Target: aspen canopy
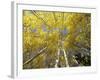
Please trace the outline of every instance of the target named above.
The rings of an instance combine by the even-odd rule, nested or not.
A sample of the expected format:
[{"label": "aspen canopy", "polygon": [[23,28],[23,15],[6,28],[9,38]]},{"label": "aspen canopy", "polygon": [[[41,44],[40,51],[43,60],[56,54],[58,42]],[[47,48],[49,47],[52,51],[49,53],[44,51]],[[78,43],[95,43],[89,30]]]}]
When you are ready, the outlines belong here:
[{"label": "aspen canopy", "polygon": [[46,68],[53,68],[70,67],[87,66],[91,66],[91,14],[89,13],[83,13],[67,12],[45,11],[23,10],[23,49],[23,69],[27,69]]}]

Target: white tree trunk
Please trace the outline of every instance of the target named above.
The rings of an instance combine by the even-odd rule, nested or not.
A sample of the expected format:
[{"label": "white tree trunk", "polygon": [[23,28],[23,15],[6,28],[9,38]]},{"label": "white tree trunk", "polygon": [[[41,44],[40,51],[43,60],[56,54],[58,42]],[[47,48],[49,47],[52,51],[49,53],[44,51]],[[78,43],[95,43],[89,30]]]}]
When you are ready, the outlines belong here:
[{"label": "white tree trunk", "polygon": [[66,62],[66,67],[69,67],[67,55],[69,53],[66,54],[65,50],[63,49],[62,49],[64,53],[64,57]]},{"label": "white tree trunk", "polygon": [[59,59],[60,53],[60,49],[58,49],[56,62],[55,64],[55,68],[58,68]]}]

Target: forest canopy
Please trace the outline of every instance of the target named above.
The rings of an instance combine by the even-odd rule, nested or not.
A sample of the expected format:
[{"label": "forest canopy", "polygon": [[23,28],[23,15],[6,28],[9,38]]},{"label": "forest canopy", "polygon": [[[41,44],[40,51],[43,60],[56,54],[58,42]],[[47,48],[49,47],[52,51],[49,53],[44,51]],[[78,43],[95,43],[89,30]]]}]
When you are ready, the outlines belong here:
[{"label": "forest canopy", "polygon": [[70,67],[87,66],[91,66],[91,14],[89,13],[84,13],[66,12],[47,11],[41,11],[27,10],[23,10],[23,69],[28,69],[41,68],[45,68]]}]

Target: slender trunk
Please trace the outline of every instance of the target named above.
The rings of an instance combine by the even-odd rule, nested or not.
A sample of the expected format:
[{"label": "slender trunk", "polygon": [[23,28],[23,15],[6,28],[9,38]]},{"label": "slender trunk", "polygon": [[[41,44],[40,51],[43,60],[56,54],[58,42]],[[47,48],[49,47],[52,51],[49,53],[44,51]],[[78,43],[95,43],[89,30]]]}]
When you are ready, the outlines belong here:
[{"label": "slender trunk", "polygon": [[66,54],[65,50],[63,49],[62,49],[64,53],[64,57],[66,62],[66,67],[70,67],[69,66],[67,54],[69,53]]},{"label": "slender trunk", "polygon": [[59,59],[60,53],[60,49],[58,47],[57,57],[55,65],[55,68],[58,68]]}]

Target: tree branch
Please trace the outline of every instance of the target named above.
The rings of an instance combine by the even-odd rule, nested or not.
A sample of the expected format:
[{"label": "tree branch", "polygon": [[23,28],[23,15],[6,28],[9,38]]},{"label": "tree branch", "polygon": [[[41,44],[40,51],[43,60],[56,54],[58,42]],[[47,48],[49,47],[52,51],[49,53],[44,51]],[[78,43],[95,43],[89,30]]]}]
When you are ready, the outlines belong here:
[{"label": "tree branch", "polygon": [[39,17],[39,14],[34,11],[31,12],[39,19],[42,20],[43,23],[48,26],[51,27],[51,26],[47,24],[45,20],[43,18]]},{"label": "tree branch", "polygon": [[62,28],[64,25],[64,12],[62,12]]},{"label": "tree branch", "polygon": [[57,21],[57,19],[55,13],[56,12],[53,12],[53,16],[55,20],[55,25]]},{"label": "tree branch", "polygon": [[30,58],[30,59],[23,63],[23,66],[27,64],[37,57],[37,56],[41,55],[42,52],[46,49],[48,48],[46,47],[44,48],[38,52],[37,51],[38,54],[34,57]]}]

